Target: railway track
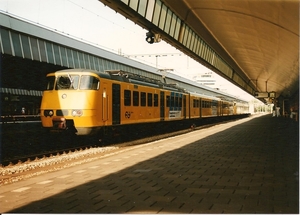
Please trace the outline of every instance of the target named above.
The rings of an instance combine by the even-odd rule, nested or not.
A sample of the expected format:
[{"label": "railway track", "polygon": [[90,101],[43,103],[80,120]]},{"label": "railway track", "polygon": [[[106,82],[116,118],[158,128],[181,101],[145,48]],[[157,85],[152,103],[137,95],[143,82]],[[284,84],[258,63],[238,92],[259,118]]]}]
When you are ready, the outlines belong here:
[{"label": "railway track", "polygon": [[[4,150],[6,156],[1,160],[2,167],[14,165],[50,157],[63,155],[71,153],[91,149],[102,148],[105,152],[107,148],[111,150],[111,147],[118,148],[139,144],[164,138],[191,131],[188,129],[181,130],[164,134],[160,134],[144,138],[140,138],[134,139],[124,142],[117,141],[123,137],[119,137],[118,140],[104,143],[100,141],[96,142],[97,141],[90,142],[90,138],[78,137],[64,137],[58,135],[54,137],[43,138],[43,135],[35,135],[35,138],[23,138],[23,141],[18,142],[18,143],[10,138],[11,142],[10,143],[18,147],[11,147],[8,154],[8,150]],[[30,149],[21,146],[18,144],[28,145]],[[20,135],[16,136],[18,140],[22,135],[18,134]],[[46,141],[46,143],[44,142],[41,141]]]}]

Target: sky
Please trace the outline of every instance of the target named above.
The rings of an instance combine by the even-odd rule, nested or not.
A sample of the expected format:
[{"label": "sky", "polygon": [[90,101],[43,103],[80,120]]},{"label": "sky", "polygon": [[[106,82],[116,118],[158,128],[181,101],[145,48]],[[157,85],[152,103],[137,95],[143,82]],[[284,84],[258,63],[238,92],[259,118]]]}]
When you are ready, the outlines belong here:
[{"label": "sky", "polygon": [[[128,19],[117,13],[97,0],[53,0],[49,1],[45,0],[0,0],[0,12],[16,16],[23,19],[77,39],[86,42],[115,53],[118,53],[130,58],[160,69],[172,69],[175,74],[191,79],[196,75],[200,73],[210,72],[211,71],[167,43],[163,41],[156,43],[150,44],[145,41],[147,29],[142,28]],[[218,75],[214,73],[214,76],[217,82],[216,87],[227,93],[248,101],[254,98],[252,96],[240,89]]]}]

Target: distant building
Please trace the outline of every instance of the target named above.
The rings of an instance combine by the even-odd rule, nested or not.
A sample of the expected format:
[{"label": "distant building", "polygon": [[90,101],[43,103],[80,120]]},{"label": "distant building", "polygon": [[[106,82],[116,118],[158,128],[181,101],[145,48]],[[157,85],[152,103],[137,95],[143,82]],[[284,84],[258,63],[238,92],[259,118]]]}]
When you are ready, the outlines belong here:
[{"label": "distant building", "polygon": [[205,72],[207,73],[202,73],[197,75],[193,77],[193,81],[197,82],[198,83],[212,88],[216,88],[216,80],[213,73],[211,72]]}]

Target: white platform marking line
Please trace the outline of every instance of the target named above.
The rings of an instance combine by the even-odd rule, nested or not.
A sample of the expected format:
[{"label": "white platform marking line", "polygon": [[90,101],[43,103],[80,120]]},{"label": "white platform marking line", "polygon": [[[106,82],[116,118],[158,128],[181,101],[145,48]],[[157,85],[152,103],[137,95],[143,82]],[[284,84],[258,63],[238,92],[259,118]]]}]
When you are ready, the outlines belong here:
[{"label": "white platform marking line", "polygon": [[82,173],[86,171],[87,170],[81,170],[74,172],[75,173]]},{"label": "white platform marking line", "polygon": [[52,180],[45,180],[47,181],[43,181],[36,184],[42,184],[40,185],[47,184],[53,182]]},{"label": "white platform marking line", "polygon": [[14,190],[10,191],[12,192],[22,192],[26,190],[31,189],[31,187],[24,187]]},{"label": "white platform marking line", "polygon": [[89,169],[96,169],[100,167],[98,166],[93,166],[89,167]]},{"label": "white platform marking line", "polygon": [[58,178],[62,179],[72,176],[70,175],[65,175],[57,177]]}]

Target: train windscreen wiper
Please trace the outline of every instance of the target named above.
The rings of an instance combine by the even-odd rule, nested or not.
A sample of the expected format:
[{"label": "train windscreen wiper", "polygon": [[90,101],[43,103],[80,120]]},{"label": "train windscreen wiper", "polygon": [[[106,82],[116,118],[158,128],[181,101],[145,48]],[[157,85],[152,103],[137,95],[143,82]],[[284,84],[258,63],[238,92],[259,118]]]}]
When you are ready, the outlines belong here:
[{"label": "train windscreen wiper", "polygon": [[67,73],[69,79],[71,84],[70,85],[69,89],[74,87],[72,86],[73,84],[73,80],[69,73]]}]

